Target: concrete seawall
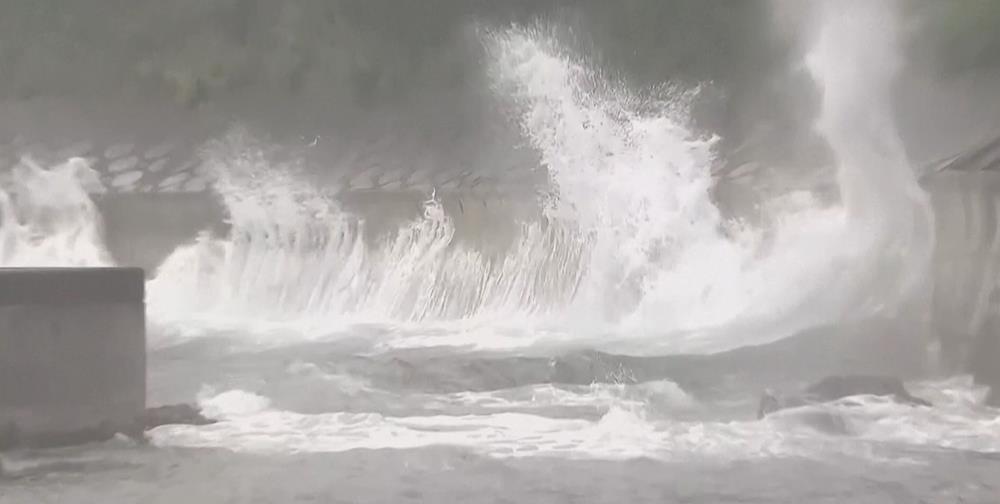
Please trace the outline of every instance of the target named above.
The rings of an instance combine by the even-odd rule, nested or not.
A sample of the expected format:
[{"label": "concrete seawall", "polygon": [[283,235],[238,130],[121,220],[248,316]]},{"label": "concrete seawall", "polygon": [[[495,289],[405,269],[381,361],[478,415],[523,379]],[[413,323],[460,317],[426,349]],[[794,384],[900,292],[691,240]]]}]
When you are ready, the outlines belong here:
[{"label": "concrete seawall", "polygon": [[22,446],[39,447],[64,445],[106,438],[120,431],[131,432],[145,409],[146,383],[144,289],[143,270],[136,268],[0,268],[0,449]]},{"label": "concrete seawall", "polygon": [[107,246],[116,264],[144,269],[149,276],[153,276],[161,262],[180,245],[193,242],[199,231],[210,231],[220,235],[226,235],[225,212],[213,196],[207,193],[126,193],[100,196],[94,199],[104,221]]},{"label": "concrete seawall", "polygon": [[[179,246],[192,243],[200,232],[206,231],[216,236],[227,236],[230,231],[226,210],[210,192],[173,193],[116,193],[95,196],[95,201],[104,222],[106,244],[117,265],[143,268],[149,277],[155,276],[157,268]],[[451,191],[440,191],[435,194],[456,227],[456,239],[507,243],[520,231],[519,220],[537,219],[539,211],[532,192],[519,201]],[[420,216],[423,203],[430,195],[416,190],[382,191],[357,191],[340,194],[338,201],[345,212],[362,217],[365,222],[365,232],[371,236],[397,232],[400,226]]]},{"label": "concrete seawall", "polygon": [[971,372],[977,383],[991,387],[989,403],[1000,407],[1000,290],[997,279],[1000,274],[1000,135],[936,166],[923,183],[931,197],[936,213],[936,242],[934,272],[934,294],[933,315],[936,333],[940,339],[946,372]]}]

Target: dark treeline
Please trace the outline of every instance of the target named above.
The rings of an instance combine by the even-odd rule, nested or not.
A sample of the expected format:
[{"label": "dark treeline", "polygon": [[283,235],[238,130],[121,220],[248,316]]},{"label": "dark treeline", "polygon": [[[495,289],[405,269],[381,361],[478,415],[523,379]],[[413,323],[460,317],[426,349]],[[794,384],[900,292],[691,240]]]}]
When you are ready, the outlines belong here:
[{"label": "dark treeline", "polygon": [[[762,123],[781,130],[787,143],[808,144],[793,134],[809,112],[802,107],[810,98],[808,86],[798,86],[791,57],[796,51],[773,18],[771,10],[789,2],[707,0],[419,0],[295,0],[278,2],[261,0],[9,0],[0,4],[0,99],[17,100],[50,96],[95,96],[157,99],[191,109],[214,103],[286,103],[316,117],[360,118],[381,110],[399,110],[402,105],[435,110],[445,103],[455,112],[478,107],[482,61],[472,28],[537,23],[558,27],[568,47],[629,84],[640,88],[667,82],[704,86],[706,99],[698,115],[706,129],[723,134],[734,148],[751,141]],[[946,2],[915,0],[903,3],[915,21],[908,45],[916,60],[942,73],[970,72],[1000,64],[1000,3],[990,0]]]}]

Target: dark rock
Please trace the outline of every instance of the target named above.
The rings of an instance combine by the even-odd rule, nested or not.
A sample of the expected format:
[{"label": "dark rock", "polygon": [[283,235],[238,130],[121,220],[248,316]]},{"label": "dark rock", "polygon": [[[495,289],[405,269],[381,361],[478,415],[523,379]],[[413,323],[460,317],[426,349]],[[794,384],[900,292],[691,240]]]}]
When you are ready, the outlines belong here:
[{"label": "dark rock", "polygon": [[765,390],[762,394],[759,403],[757,414],[757,418],[761,419],[774,412],[789,408],[801,407],[810,404],[802,395],[780,395],[771,390]]},{"label": "dark rock", "polygon": [[988,405],[1000,407],[1000,333],[995,331],[1000,325],[994,320],[983,332],[976,337],[970,357],[970,370],[977,384],[988,386],[990,391],[986,401]]},{"label": "dark rock", "polygon": [[178,424],[183,425],[207,425],[216,423],[216,420],[210,419],[202,415],[201,411],[197,408],[188,404],[180,404],[176,405],[169,405],[152,408],[147,408],[142,419],[143,430],[149,430],[162,425]]},{"label": "dark rock", "polygon": [[900,379],[888,376],[847,375],[827,377],[809,386],[800,393],[787,395],[780,395],[769,390],[764,392],[760,400],[757,415],[759,419],[779,410],[834,401],[848,397],[862,395],[871,395],[887,397],[899,403],[917,406],[931,406],[930,402],[910,394]]},{"label": "dark rock", "polygon": [[890,397],[899,403],[924,406],[932,406],[929,402],[911,395],[899,378],[887,376],[849,375],[827,377],[807,388],[805,392],[808,396],[821,401],[831,401],[857,395],[872,395]]}]

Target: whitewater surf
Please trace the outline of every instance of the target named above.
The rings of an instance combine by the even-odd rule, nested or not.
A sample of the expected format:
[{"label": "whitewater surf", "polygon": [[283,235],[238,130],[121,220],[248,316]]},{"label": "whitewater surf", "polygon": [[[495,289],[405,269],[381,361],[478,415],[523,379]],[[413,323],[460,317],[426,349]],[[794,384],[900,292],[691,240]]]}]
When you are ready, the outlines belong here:
[{"label": "whitewater surf", "polygon": [[[572,28],[601,13],[596,5],[509,20],[491,10],[457,6],[451,43],[399,30],[417,53],[424,43],[442,59],[417,71],[404,62],[381,72],[360,57],[350,61],[361,91],[392,96],[361,125],[366,93],[350,97],[351,107],[315,102],[315,109],[343,114],[325,123],[307,109],[284,113],[246,85],[208,105],[230,66],[257,64],[244,48],[306,52],[286,70],[298,94],[340,100],[346,88],[320,87],[337,54],[370,44],[377,58],[391,53],[363,35],[339,40],[344,18],[367,23],[362,7],[327,12],[320,6],[233,8],[249,18],[273,16],[280,36],[270,43],[225,45],[231,34],[192,39],[227,56],[204,74],[164,71],[190,113],[209,134],[194,143],[170,138],[174,117],[166,113],[145,140],[111,138],[99,127],[77,148],[27,143],[0,152],[7,166],[0,183],[0,266],[127,264],[127,253],[157,258],[146,283],[150,403],[193,402],[218,423],[198,426],[164,425],[150,431],[150,449],[117,440],[91,448],[7,456],[23,477],[0,483],[0,502],[114,500],[142,494],[155,501],[445,501],[664,502],[818,502],[964,498],[984,502],[994,490],[1000,416],[984,403],[987,389],[962,373],[937,374],[925,314],[934,284],[938,215],[895,121],[894,88],[905,65],[906,11],[894,2],[829,1],[794,8],[772,1],[760,12],[792,16],[797,32],[793,64],[817,98],[808,126],[824,148],[812,164],[754,169],[761,184],[743,186],[725,166],[736,150],[702,118],[712,85],[630,79]],[[931,407],[900,404],[873,396],[785,410],[757,420],[756,401],[765,387],[794,388],[829,373],[898,373]],[[817,427],[817,414],[843,419],[841,433]],[[801,175],[826,182],[772,191]],[[158,58],[140,61],[144,76],[157,75]],[[310,37],[334,37],[338,44],[308,46]],[[155,211],[140,196],[157,196]]]}]

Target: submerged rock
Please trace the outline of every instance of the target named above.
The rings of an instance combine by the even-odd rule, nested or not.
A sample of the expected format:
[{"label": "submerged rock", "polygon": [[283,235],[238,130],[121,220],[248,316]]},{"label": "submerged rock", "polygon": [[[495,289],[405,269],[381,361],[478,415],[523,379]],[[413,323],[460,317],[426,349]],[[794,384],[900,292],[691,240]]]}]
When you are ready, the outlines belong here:
[{"label": "submerged rock", "polygon": [[871,395],[887,397],[899,403],[917,406],[931,406],[930,402],[910,394],[901,380],[890,376],[848,375],[827,377],[811,385],[798,394],[780,395],[769,390],[764,392],[760,400],[757,415],[759,419],[779,410],[834,401],[847,397],[863,395]]},{"label": "submerged rock", "polygon": [[142,418],[142,422],[143,430],[149,430],[164,425],[178,424],[183,425],[207,425],[216,423],[216,420],[205,417],[198,408],[189,404],[178,404],[176,405],[168,405],[151,408],[147,408]]}]

